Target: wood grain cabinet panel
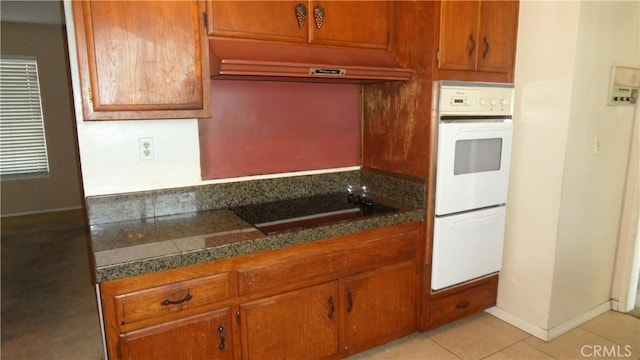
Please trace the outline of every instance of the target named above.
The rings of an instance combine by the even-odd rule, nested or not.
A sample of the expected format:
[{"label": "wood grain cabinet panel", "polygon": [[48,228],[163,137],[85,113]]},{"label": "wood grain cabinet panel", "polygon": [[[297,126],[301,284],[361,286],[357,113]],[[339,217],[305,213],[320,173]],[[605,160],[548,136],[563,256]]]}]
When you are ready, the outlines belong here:
[{"label": "wood grain cabinet panel", "polygon": [[[371,48],[386,49],[389,44],[390,34],[392,28],[393,14],[393,3],[388,1],[309,1],[309,43],[317,44],[363,48]],[[320,26],[316,25],[315,11],[321,11],[324,15]]]},{"label": "wood grain cabinet panel", "polygon": [[208,26],[208,35],[218,37],[285,42],[291,43],[325,45],[357,48],[388,49],[393,18],[393,3],[388,1],[212,1],[207,2],[208,15],[210,19]]},{"label": "wood grain cabinet panel", "polygon": [[357,350],[368,347],[375,343],[405,335],[415,330],[415,262],[409,261],[343,279],[343,293],[344,339],[344,348],[348,350]]},{"label": "wood grain cabinet panel", "polygon": [[442,1],[440,11],[440,27],[438,68],[442,70],[453,70],[498,73],[512,73],[514,65],[518,12],[518,1],[489,1],[477,0],[475,1]]},{"label": "wood grain cabinet panel", "polygon": [[301,1],[207,1],[208,18],[208,34],[213,36],[260,40],[277,41],[296,43],[307,43],[307,26],[299,26],[296,15],[295,8]]},{"label": "wood grain cabinet panel", "polygon": [[339,350],[339,312],[338,281],[326,283],[251,302],[240,304],[242,322],[241,329],[243,346],[242,359],[320,359],[329,357],[337,354]]},{"label": "wood grain cabinet panel", "polygon": [[479,31],[481,50],[478,54],[478,63],[477,67],[479,71],[494,72],[503,73],[512,72],[515,64],[515,50],[518,13],[518,1],[483,1],[481,4]]},{"label": "wood grain cabinet panel", "polygon": [[121,334],[119,338],[119,357],[126,360],[163,359],[216,359],[227,360],[234,359],[234,337],[232,329],[232,319],[230,307],[222,309],[175,320],[158,325]]},{"label": "wood grain cabinet panel", "polygon": [[213,275],[157,287],[150,288],[119,295],[115,297],[116,308],[119,324],[124,324],[170,313],[177,312],[230,298],[232,294],[229,273],[221,273]]},{"label": "wood grain cabinet panel", "polygon": [[74,1],[73,5],[78,49],[82,99],[85,120],[139,119],[152,118],[193,118],[210,116],[208,103],[209,83],[208,43],[202,17],[205,6],[197,1]]},{"label": "wood grain cabinet panel", "polygon": [[427,329],[432,329],[475,313],[479,312],[496,304],[497,293],[498,275],[493,276],[471,283],[459,289],[455,288],[443,291],[436,295],[428,302],[427,311]]}]

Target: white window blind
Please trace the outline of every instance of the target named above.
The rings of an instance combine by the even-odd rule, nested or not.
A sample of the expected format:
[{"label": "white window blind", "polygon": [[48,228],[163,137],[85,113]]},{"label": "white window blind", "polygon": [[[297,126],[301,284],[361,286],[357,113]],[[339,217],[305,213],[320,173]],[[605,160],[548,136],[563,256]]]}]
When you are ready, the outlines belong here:
[{"label": "white window blind", "polygon": [[38,75],[37,62],[34,57],[11,57],[1,56],[0,61],[0,175],[10,175],[48,173],[49,168],[44,128]]}]

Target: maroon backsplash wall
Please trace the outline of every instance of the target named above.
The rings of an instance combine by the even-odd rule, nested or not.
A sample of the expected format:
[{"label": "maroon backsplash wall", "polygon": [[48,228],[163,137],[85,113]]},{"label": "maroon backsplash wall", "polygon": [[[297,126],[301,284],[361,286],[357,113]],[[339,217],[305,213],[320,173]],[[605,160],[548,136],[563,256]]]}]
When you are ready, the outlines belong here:
[{"label": "maroon backsplash wall", "polygon": [[360,165],[360,125],[361,109],[360,86],[352,84],[324,84],[257,81],[211,80],[212,118],[199,120],[199,130],[202,176],[203,180],[320,169]]}]

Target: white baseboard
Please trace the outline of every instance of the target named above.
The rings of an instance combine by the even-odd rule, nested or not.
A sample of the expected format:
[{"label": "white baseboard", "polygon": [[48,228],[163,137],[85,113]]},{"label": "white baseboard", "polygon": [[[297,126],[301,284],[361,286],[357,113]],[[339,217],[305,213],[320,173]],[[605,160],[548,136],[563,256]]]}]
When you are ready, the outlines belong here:
[{"label": "white baseboard", "polygon": [[547,330],[542,328],[527,321],[516,316],[497,307],[492,307],[484,311],[518,328],[540,339],[547,341],[548,339],[548,335]]},{"label": "white baseboard", "polygon": [[57,212],[84,209],[84,206],[80,205],[81,206],[68,207],[51,209],[34,211],[16,213],[4,214],[1,215],[2,218],[15,217],[17,216],[32,215],[40,214]]},{"label": "white baseboard", "polygon": [[561,324],[550,329],[546,329],[542,328],[516,316],[497,307],[494,307],[484,310],[488,313],[544,341],[549,341],[555,338],[612,309],[612,302],[609,300]]}]

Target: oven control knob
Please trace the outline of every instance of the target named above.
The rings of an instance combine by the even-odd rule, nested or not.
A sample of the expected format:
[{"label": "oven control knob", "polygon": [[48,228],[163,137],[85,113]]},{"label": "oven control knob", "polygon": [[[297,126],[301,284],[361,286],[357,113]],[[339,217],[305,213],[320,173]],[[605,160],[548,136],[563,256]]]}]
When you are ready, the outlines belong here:
[{"label": "oven control knob", "polygon": [[498,102],[497,101],[496,99],[491,99],[490,103],[492,104],[490,105],[494,105]]},{"label": "oven control knob", "polygon": [[479,103],[482,105],[486,105],[487,103],[487,99],[484,98],[480,98]]},{"label": "oven control knob", "polygon": [[501,105],[508,105],[509,102],[508,99],[503,99],[505,98],[501,99]]}]

